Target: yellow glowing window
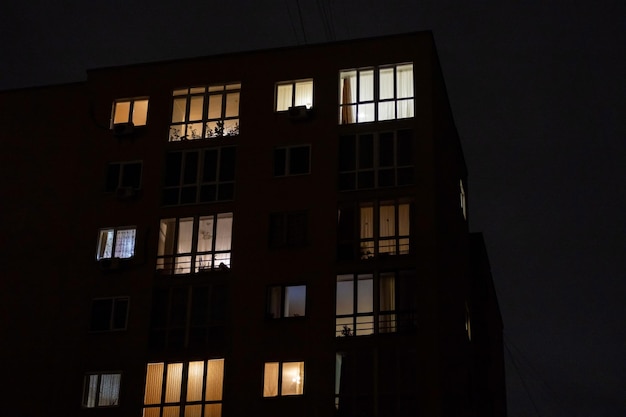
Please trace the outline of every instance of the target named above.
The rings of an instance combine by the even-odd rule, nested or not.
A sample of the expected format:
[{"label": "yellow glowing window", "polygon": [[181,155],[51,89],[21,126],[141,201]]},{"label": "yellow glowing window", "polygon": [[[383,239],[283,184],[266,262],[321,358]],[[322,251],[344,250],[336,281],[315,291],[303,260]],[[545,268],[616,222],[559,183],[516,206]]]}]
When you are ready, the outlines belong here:
[{"label": "yellow glowing window", "polygon": [[268,397],[302,395],[304,384],[304,362],[266,362],[264,370],[264,385],[263,396]]},{"label": "yellow glowing window", "polygon": [[147,123],[147,115],[149,98],[136,98],[132,99],[128,99],[116,100],[113,104],[111,129],[116,125],[132,123],[133,126],[145,126]]}]

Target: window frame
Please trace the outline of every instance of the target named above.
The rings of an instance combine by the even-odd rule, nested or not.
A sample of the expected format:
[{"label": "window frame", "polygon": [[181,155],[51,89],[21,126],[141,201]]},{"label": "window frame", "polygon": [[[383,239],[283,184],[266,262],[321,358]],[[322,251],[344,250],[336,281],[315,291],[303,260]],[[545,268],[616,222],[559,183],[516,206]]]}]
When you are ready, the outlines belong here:
[{"label": "window frame", "polygon": [[[313,78],[306,78],[308,79],[303,79],[288,81],[283,81],[275,83],[275,90],[274,111],[278,113],[283,113],[288,112],[290,108],[301,106],[303,106],[309,111],[314,105],[314,82]],[[300,103],[296,104],[297,96],[298,85],[302,85],[311,83],[310,92],[310,103],[306,103],[302,104]],[[291,97],[289,105],[285,108],[279,108],[280,98],[279,89],[285,86],[291,86]]]},{"label": "window frame", "polygon": [[[83,385],[83,395],[81,404],[83,408],[110,408],[119,407],[122,381],[122,371],[100,371],[98,372],[88,372],[84,374]],[[114,394],[115,404],[100,405],[102,386],[102,376],[118,376]],[[92,393],[91,389],[91,377],[97,376],[95,389]],[[95,395],[93,399],[91,397],[91,393]],[[91,405],[93,400],[93,405]]]},{"label": "window frame", "polygon": [[[132,189],[133,191],[137,191],[141,189],[143,173],[143,160],[134,160],[132,161],[127,161],[111,162],[107,164],[106,178],[105,183],[105,192],[110,193],[118,192],[121,189]],[[125,185],[124,177],[125,167],[133,166],[134,165],[139,165],[139,179],[137,185]],[[115,186],[110,186],[109,181],[111,174],[111,170],[114,166],[118,166],[117,180]]]},{"label": "window frame", "polygon": [[[289,397],[296,397],[306,395],[305,386],[305,378],[306,370],[305,361],[295,361],[287,360],[285,361],[268,361],[264,363],[263,380],[263,397],[266,398]],[[285,364],[298,364],[301,369],[300,373],[298,376],[298,381],[292,381],[302,385],[296,393],[285,393],[284,385],[285,369]],[[276,364],[278,368],[276,379],[269,380],[268,375],[268,365],[273,365]],[[268,383],[271,384],[276,385],[275,395],[271,386],[268,387]]]},{"label": "window frame", "polygon": [[[91,308],[89,328],[89,333],[98,333],[122,331],[127,330],[130,307],[130,296],[116,296],[114,297],[101,297],[92,299]],[[94,328],[95,303],[100,302],[107,301],[107,299],[111,301],[110,311],[108,312],[109,318],[109,325],[105,328]],[[117,310],[116,305],[124,300],[125,302],[124,323],[122,327],[116,327],[115,323],[117,315],[116,316]]]},{"label": "window frame", "polygon": [[[415,117],[415,96],[414,63],[410,62],[399,63],[339,70],[339,125],[369,123],[390,120],[397,120]],[[410,95],[400,97],[399,90],[398,72],[400,67],[411,66],[410,89]],[[393,68],[393,92],[392,97],[381,97],[381,72]],[[389,103],[393,103],[393,117],[381,118],[382,106]],[[363,86],[365,75],[371,71],[371,99],[369,94],[365,95]],[[403,101],[411,104],[407,108],[408,116],[399,116],[399,105]],[[354,95],[350,83],[346,84],[345,79],[352,79],[353,72],[356,83]],[[366,117],[365,109],[371,109],[372,117]],[[348,95],[350,101],[345,100]],[[355,101],[351,101],[353,95]]]},{"label": "window frame", "polygon": [[[311,171],[311,144],[302,144],[296,145],[278,146],[274,148],[273,158],[274,162],[274,169],[273,176],[277,178],[297,176],[310,175]],[[307,149],[307,161],[306,172],[297,172],[293,173],[292,160],[294,159],[292,154],[300,149]],[[284,164],[283,164],[279,155],[280,151],[284,151]]]},{"label": "window frame", "polygon": [[[96,252],[96,260],[100,261],[116,259],[120,259],[129,260],[134,258],[137,244],[137,226],[128,226],[108,227],[99,229]],[[124,257],[116,256],[118,233],[127,230],[133,230],[134,232],[132,246],[132,252],[131,256]],[[108,239],[103,241],[103,232],[108,232],[113,231],[113,238],[111,244],[111,256],[108,257],[104,256],[108,245],[107,243]]]},{"label": "window frame", "polygon": [[[272,285],[267,287],[266,314],[266,318],[271,320],[288,319],[297,319],[307,317],[307,284],[281,284],[279,285]],[[304,287],[303,304],[303,313],[291,315],[286,313],[289,298],[287,294],[289,288],[299,288]]]},{"label": "window frame", "polygon": [[[236,170],[237,146],[223,146],[217,147],[173,151],[166,154],[164,185],[162,189],[162,206],[175,206],[230,201],[234,200]],[[211,161],[208,156],[216,151],[215,166],[211,167]],[[205,180],[204,175],[214,174],[214,179]],[[174,159],[180,153],[179,167]],[[196,154],[195,171],[193,167],[193,154]],[[228,162],[232,162],[232,166],[228,166]],[[232,157],[232,161],[226,160]],[[174,177],[179,177],[176,181]]]},{"label": "window frame", "polygon": [[[116,125],[122,125],[124,124],[131,125],[134,127],[142,127],[147,126],[148,122],[149,104],[149,96],[139,96],[139,97],[116,99],[113,101],[112,106],[110,122],[110,130],[114,129]],[[134,112],[135,108],[135,104],[138,102],[142,102],[144,101],[146,102],[145,109],[145,114],[143,118],[139,116],[139,120],[143,119],[145,122],[139,124],[135,123],[135,116]],[[120,121],[116,122],[117,111],[118,109],[118,105],[123,103],[128,103],[129,107],[127,116],[125,121]]]},{"label": "window frame", "polygon": [[[145,372],[146,378],[144,386],[144,395],[142,403],[143,416],[149,417],[162,415],[166,408],[177,408],[177,415],[184,415],[189,407],[200,407],[200,412],[204,411],[206,415],[214,415],[207,411],[209,407],[218,409],[217,415],[222,415],[224,392],[225,361],[223,357],[217,358],[202,359],[195,361],[175,361],[147,362]],[[190,369],[191,365],[202,363],[202,376],[197,380],[198,369]],[[219,379],[216,385],[209,388],[209,379]],[[154,366],[154,373],[150,372],[151,366]],[[179,364],[181,372],[176,372]],[[197,376],[192,381],[189,376]],[[162,366],[160,373],[158,366]],[[191,391],[193,397],[189,399]],[[216,374],[216,368],[220,375]]]},{"label": "window frame", "polygon": [[[172,91],[172,102],[170,124],[168,136],[168,142],[214,139],[239,135],[240,125],[240,109],[242,82],[225,83],[176,89]],[[192,100],[202,97],[201,117],[190,121],[192,110]],[[211,98],[221,96],[219,100],[220,106],[218,118],[210,114]],[[228,115],[229,95],[236,95],[235,99],[237,110],[236,115]],[[185,98],[184,109],[176,110],[177,103],[183,97]],[[201,134],[194,133],[194,127],[201,123]],[[176,120],[175,114],[183,112],[181,120]],[[214,124],[214,128],[208,127]]]},{"label": "window frame", "polygon": [[[156,269],[157,273],[164,275],[189,275],[218,270],[225,271],[231,268],[233,228],[234,217],[233,212],[220,212],[196,216],[163,218],[159,222],[159,234]],[[228,249],[216,249],[219,237],[219,219],[230,219],[229,232]],[[188,252],[180,251],[181,242],[180,240],[181,220],[192,221],[192,226]],[[202,233],[213,233],[209,237],[211,241],[210,250],[198,250],[198,244]],[[168,224],[163,232],[163,226],[165,221],[175,221],[174,236],[168,239],[167,234]],[[201,221],[212,221],[211,231],[201,230]],[[178,267],[179,262],[183,262],[188,257],[189,267]],[[206,256],[210,257],[210,265],[199,265],[199,263],[207,261]],[[173,253],[166,253],[169,244]],[[188,272],[173,272],[181,269]],[[223,258],[223,254],[228,256]]]}]

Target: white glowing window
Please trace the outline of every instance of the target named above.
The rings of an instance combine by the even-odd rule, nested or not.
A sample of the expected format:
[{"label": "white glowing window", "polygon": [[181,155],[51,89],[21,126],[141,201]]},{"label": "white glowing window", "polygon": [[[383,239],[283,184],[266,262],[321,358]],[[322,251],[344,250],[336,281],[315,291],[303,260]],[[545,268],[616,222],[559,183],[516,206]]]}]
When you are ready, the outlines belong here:
[{"label": "white glowing window", "polygon": [[302,395],[304,388],[304,362],[266,362],[264,369],[264,384],[263,397],[287,396]]},{"label": "white glowing window", "polygon": [[126,227],[122,228],[115,228],[101,229],[99,233],[98,244],[96,260],[116,258],[130,258],[134,256],[136,229],[133,227]]},{"label": "white glowing window", "polygon": [[111,129],[116,125],[128,123],[132,123],[133,126],[143,126],[147,124],[148,98],[136,98],[130,99],[116,100],[113,104],[111,123]]},{"label": "white glowing window", "polygon": [[276,85],[276,111],[287,111],[290,107],[299,106],[304,106],[308,109],[312,108],[313,104],[313,80],[302,80],[298,81],[282,82]]},{"label": "white glowing window", "polygon": [[119,405],[119,397],[121,377],[121,373],[94,373],[85,375],[83,397],[83,407],[91,408],[102,407],[110,407]]},{"label": "white glowing window", "polygon": [[365,68],[340,71],[339,94],[340,98],[339,107],[339,124],[361,123],[414,117],[413,63],[407,63],[374,68]]},{"label": "white glowing window", "polygon": [[222,406],[224,363],[224,359],[211,359],[213,360],[173,363],[151,363],[147,364],[143,415],[147,417],[156,416],[190,416],[221,417]]}]

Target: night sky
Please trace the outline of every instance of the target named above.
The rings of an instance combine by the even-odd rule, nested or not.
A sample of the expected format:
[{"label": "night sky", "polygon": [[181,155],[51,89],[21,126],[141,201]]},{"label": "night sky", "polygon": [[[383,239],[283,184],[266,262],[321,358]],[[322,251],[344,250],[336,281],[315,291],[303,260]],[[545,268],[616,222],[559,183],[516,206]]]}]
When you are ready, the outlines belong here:
[{"label": "night sky", "polygon": [[313,0],[137,1],[32,0],[23,2],[5,1],[0,7],[0,90],[86,80],[86,69],[136,63],[425,30],[433,31],[469,171],[470,230],[484,232],[505,327],[509,416],[563,416],[626,417],[626,1],[528,0],[517,2],[487,1]]}]

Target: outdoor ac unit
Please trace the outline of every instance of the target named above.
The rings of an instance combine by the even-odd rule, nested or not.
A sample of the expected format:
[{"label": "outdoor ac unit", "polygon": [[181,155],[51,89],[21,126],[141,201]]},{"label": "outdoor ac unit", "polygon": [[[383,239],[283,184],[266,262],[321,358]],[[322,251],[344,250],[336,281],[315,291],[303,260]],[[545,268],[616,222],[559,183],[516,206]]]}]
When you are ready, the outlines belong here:
[{"label": "outdoor ac unit", "polygon": [[113,128],[113,132],[115,136],[125,136],[134,133],[134,124],[131,122],[128,122],[124,123],[120,123],[114,124]]},{"label": "outdoor ac unit", "polygon": [[118,187],[116,190],[116,197],[119,199],[128,199],[132,198],[136,196],[137,192],[133,187]]},{"label": "outdoor ac unit", "polygon": [[302,105],[303,106],[295,106],[289,107],[288,112],[289,118],[293,120],[301,120],[305,119],[309,117],[309,113],[310,111],[306,106]]}]

